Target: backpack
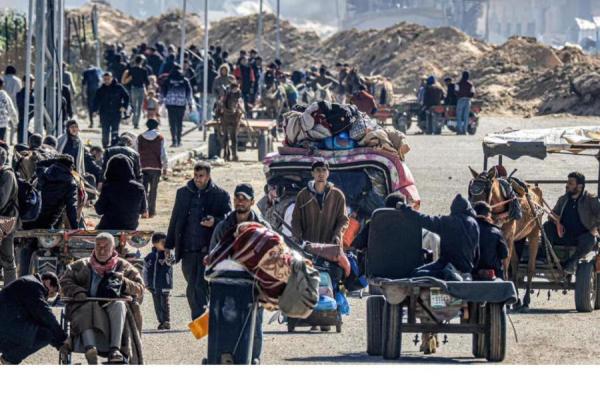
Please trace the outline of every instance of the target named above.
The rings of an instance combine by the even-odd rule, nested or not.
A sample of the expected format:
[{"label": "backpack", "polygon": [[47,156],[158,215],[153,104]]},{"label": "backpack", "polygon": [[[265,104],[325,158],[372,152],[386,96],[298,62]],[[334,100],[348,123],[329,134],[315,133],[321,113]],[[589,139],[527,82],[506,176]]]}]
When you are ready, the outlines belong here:
[{"label": "backpack", "polygon": [[42,198],[40,193],[34,186],[34,185],[25,180],[20,177],[17,177],[18,191],[18,206],[20,219],[24,222],[31,222],[37,220],[41,212],[42,206]]}]

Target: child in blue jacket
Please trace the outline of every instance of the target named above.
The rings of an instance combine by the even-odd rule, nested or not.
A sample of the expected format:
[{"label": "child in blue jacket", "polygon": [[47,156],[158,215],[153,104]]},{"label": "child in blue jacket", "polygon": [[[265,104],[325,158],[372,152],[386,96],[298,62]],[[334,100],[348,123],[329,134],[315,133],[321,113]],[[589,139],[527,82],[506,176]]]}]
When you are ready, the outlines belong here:
[{"label": "child in blue jacket", "polygon": [[166,235],[163,233],[154,233],[152,237],[152,252],[144,258],[144,279],[146,287],[152,294],[156,315],[159,323],[158,330],[170,330],[170,308],[169,301],[170,291],[173,287],[173,281],[172,260],[167,255],[165,248]]}]

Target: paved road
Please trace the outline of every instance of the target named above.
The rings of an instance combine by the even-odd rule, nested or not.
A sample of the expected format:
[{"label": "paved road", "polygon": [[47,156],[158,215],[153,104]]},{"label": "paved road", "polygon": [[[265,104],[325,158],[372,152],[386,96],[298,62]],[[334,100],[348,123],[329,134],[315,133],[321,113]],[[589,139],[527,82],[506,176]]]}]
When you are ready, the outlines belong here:
[{"label": "paved road", "polygon": [[[510,117],[485,117],[479,134],[473,137],[441,136],[410,136],[411,151],[408,161],[423,199],[423,211],[430,213],[447,213],[451,199],[458,192],[465,193],[470,176],[467,167],[482,168],[481,138],[483,134],[510,127],[517,128],[581,125],[600,125],[600,119],[559,117],[523,119]],[[565,296],[555,291],[548,302],[546,292],[535,293],[530,314],[511,315],[518,334],[518,344],[509,330],[507,363],[530,364],[600,363],[600,350],[595,343],[600,341],[600,313],[584,314],[575,313],[572,293]],[[276,323],[268,325],[269,316],[265,317],[265,332],[263,364],[337,363],[374,363],[382,360],[366,356],[365,299],[349,298],[353,313],[344,319],[343,331],[339,334],[302,331],[292,334],[287,333],[285,326]],[[146,362],[152,364],[199,364],[206,353],[206,340],[196,341],[186,329],[189,313],[184,293],[185,288],[180,268],[175,268],[175,288],[172,294],[172,316],[174,329],[168,332],[157,332],[150,296],[146,298],[143,307],[145,321],[143,338]],[[580,170],[590,178],[597,177],[597,163],[593,158],[581,157],[555,156],[543,161],[527,159],[507,163],[507,169],[519,168],[518,176],[522,178],[563,178],[571,170]],[[422,356],[412,342],[414,336],[405,334],[403,338],[403,363],[458,364],[481,363],[471,357],[470,336],[450,336],[448,343],[440,348],[439,353],[433,356]],[[261,165],[252,161],[257,154],[250,152],[242,155],[242,163],[214,168],[213,173],[214,180],[232,192],[236,183],[243,181],[252,183],[258,193],[264,184]],[[160,184],[159,201],[162,205],[156,218],[142,223],[141,228],[166,229],[175,191],[191,173],[185,170]],[[55,364],[57,356],[53,350],[46,349],[27,360],[32,364]],[[552,204],[564,189],[560,186],[545,188],[545,197]],[[187,140],[197,140],[193,133]],[[79,357],[75,357],[76,363],[83,360]]]}]

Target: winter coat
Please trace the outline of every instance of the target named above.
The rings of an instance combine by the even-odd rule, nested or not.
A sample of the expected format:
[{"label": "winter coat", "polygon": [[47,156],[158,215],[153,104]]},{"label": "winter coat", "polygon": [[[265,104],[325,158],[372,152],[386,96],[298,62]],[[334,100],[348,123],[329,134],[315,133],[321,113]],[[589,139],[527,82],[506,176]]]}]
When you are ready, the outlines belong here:
[{"label": "winter coat", "polygon": [[[235,77],[229,73],[225,76],[218,75],[215,79],[213,85],[212,94],[218,99],[224,96],[226,91],[230,87],[230,83],[235,82]],[[228,67],[229,66],[225,65],[220,68],[227,68],[227,71],[229,71]]]},{"label": "winter coat", "polygon": [[453,83],[447,85],[447,94],[443,104],[451,106],[456,106],[457,104],[457,91],[456,89],[457,85]]},{"label": "winter coat", "polygon": [[508,255],[508,246],[500,229],[487,221],[478,217],[477,222],[479,227],[480,237],[479,241],[480,253],[479,263],[477,269],[491,269],[495,270],[498,277],[502,277],[502,262]]},{"label": "winter coat", "polygon": [[[191,179],[185,186],[179,189],[176,194],[175,203],[170,220],[166,242],[166,248],[175,250],[175,254],[176,262],[178,262],[186,251],[184,233],[185,235],[187,223],[192,223],[192,226],[199,226],[200,240],[199,245],[204,252],[208,252],[212,235],[215,228],[218,224],[231,210],[231,203],[229,194],[211,181],[210,180],[206,189],[202,190],[198,189]],[[200,209],[199,220],[192,220],[190,216],[191,204],[194,196],[198,196],[200,201]],[[209,228],[199,225],[203,218],[210,215],[216,219],[213,228]]]},{"label": "winter coat", "polygon": [[[600,202],[597,196],[585,191],[579,196],[577,209],[580,220],[587,230],[594,233],[600,226]],[[553,210],[561,219],[570,195],[567,193],[559,198]]]},{"label": "winter coat", "polygon": [[241,91],[246,94],[251,93],[254,87],[254,83],[256,79],[254,73],[254,71],[250,65],[240,65],[234,70],[234,75],[240,83]]},{"label": "winter coat", "polygon": [[431,216],[425,215],[416,211],[404,204],[399,208],[409,222],[417,224],[422,228],[426,229],[439,235],[441,240],[440,249],[440,262],[450,263],[463,273],[471,273],[474,267],[478,264],[479,254],[479,228],[474,216],[474,212],[469,202],[459,194],[455,198],[452,203],[450,216]]},{"label": "winter coat", "polygon": [[[235,210],[233,210],[217,225],[211,239],[210,248],[211,252],[229,231],[231,231],[236,228],[238,224]],[[259,223],[266,227],[270,229],[271,227],[269,223],[261,217],[258,213],[251,209],[248,222],[254,222]]]},{"label": "winter coat", "polygon": [[21,91],[25,83],[21,81],[18,77],[12,74],[8,74],[3,77],[4,83],[4,89],[9,95],[14,105],[16,102],[16,96],[19,91]]},{"label": "winter coat", "polygon": [[136,230],[139,222],[139,216],[147,210],[147,203],[145,191],[143,185],[136,180],[130,160],[125,155],[117,154],[111,158],[108,164],[105,176],[105,181],[95,206],[97,214],[103,216],[96,228],[98,230]]},{"label": "winter coat", "polygon": [[9,94],[5,90],[0,90],[0,128],[4,128],[8,127],[10,121],[16,126],[18,119],[18,115],[13,102]]},{"label": "winter coat", "polygon": [[342,191],[334,187],[332,183],[327,183],[324,196],[322,209],[319,205],[314,187],[314,183],[312,180],[307,186],[298,193],[296,200],[292,218],[292,230],[293,236],[302,241],[327,244],[338,243],[342,243],[343,234],[347,227],[349,220],[346,214],[346,202],[345,197]]},{"label": "winter coat", "polygon": [[163,59],[161,55],[157,53],[152,54],[147,57],[147,62],[148,66],[152,69],[153,74],[158,76],[160,71],[161,66],[163,62]]},{"label": "winter coat", "polygon": [[33,347],[39,328],[49,329],[52,335],[51,345],[58,349],[62,346],[67,336],[54,316],[46,298],[48,291],[44,285],[39,274],[24,276],[7,285],[0,293],[0,340],[7,340],[25,346]]},{"label": "winter coat", "polygon": [[441,105],[444,98],[444,92],[442,88],[436,84],[431,85],[427,85],[424,90],[423,99],[423,107],[428,108],[432,106]]},{"label": "winter coat", "polygon": [[94,111],[99,113],[101,116],[105,115],[109,116],[120,115],[120,108],[127,108],[129,104],[129,95],[123,86],[113,79],[113,82],[108,86],[103,84],[96,92],[94,99]]},{"label": "winter coat", "polygon": [[82,83],[86,88],[86,93],[93,96],[100,87],[102,83],[102,73],[100,69],[95,67],[87,68],[83,73]]},{"label": "winter coat", "polygon": [[164,100],[163,101],[166,107],[173,106],[184,107],[192,104],[192,89],[189,80],[184,77],[178,70],[173,70],[163,85],[162,95]]},{"label": "winter coat", "polygon": [[111,158],[116,155],[119,154],[125,155],[131,162],[133,169],[134,176],[137,181],[142,182],[141,165],[140,161],[140,157],[137,151],[130,147],[126,146],[114,146],[107,149],[104,154],[103,158],[102,167],[102,180],[104,180],[104,175],[106,172],[108,163]]},{"label": "winter coat", "polygon": [[172,265],[168,263],[165,251],[159,251],[154,247],[150,253],[144,259],[144,268],[143,275],[146,288],[152,291],[161,292],[164,290],[169,290],[173,289],[173,270]]},{"label": "winter coat", "polygon": [[18,216],[18,187],[16,178],[14,172],[10,168],[0,165],[0,216],[9,217]]},{"label": "winter coat", "polygon": [[37,188],[41,192],[42,204],[40,215],[35,221],[24,224],[24,229],[48,229],[55,228],[62,219],[63,212],[65,212],[71,228],[75,229],[78,225],[77,209],[78,203],[78,186],[72,173],[72,163],[65,161],[44,160],[37,163],[36,174],[38,179],[37,184]]},{"label": "winter coat", "polygon": [[78,150],[74,160],[75,169],[79,174],[83,176],[86,172],[84,158],[84,154],[85,150],[83,142],[79,136],[69,137],[69,133],[66,133],[57,138],[57,151],[64,154],[65,147],[67,146],[69,139],[76,141],[78,145]]},{"label": "winter coat", "polygon": [[156,130],[149,130],[137,137],[137,147],[140,159],[140,165],[142,170],[161,170],[167,168],[168,164],[168,157],[165,146],[164,137]]},{"label": "winter coat", "polygon": [[[73,302],[66,305],[66,316],[69,321],[72,334],[78,336],[87,329],[92,329],[102,334],[108,339],[110,335],[110,326],[108,315],[99,302],[88,301],[90,302]],[[83,258],[68,265],[60,280],[62,296],[72,298],[81,292],[89,297],[90,285],[92,278],[92,270],[89,258]],[[114,272],[123,273],[123,283],[121,292],[122,296],[136,296],[136,301],[128,306],[132,311],[138,329],[141,334],[142,322],[142,316],[140,305],[143,299],[144,287],[142,276],[137,269],[124,259],[119,259]],[[125,352],[129,353],[125,344]]]},{"label": "winter coat", "polygon": [[474,87],[471,81],[469,80],[460,80],[458,84],[457,83],[458,89],[458,90],[456,94],[458,99],[463,98],[473,98],[475,93]]},{"label": "winter coat", "polygon": [[94,176],[96,180],[96,184],[102,181],[102,168],[94,158],[88,151],[84,151],[84,165],[86,173]]}]

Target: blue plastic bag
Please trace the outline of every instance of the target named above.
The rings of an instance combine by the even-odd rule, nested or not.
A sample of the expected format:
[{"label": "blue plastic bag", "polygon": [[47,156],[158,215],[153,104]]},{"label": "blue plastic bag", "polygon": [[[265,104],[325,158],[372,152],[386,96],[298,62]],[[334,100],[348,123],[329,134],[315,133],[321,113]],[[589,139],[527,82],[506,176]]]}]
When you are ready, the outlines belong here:
[{"label": "blue plastic bag", "polygon": [[337,308],[337,303],[335,299],[328,296],[326,296],[320,295],[318,303],[314,310],[314,311],[318,312],[323,311],[335,311]]},{"label": "blue plastic bag", "polygon": [[319,146],[323,149],[330,150],[347,150],[352,149],[356,147],[356,141],[352,140],[347,132],[342,132],[334,136],[329,137],[321,141]]},{"label": "blue plastic bag", "polygon": [[350,308],[349,304],[345,295],[340,292],[338,292],[337,291],[335,301],[336,299],[337,306],[339,310],[342,315],[349,315],[350,313]]}]

